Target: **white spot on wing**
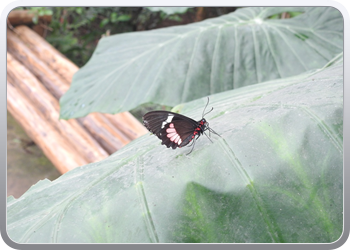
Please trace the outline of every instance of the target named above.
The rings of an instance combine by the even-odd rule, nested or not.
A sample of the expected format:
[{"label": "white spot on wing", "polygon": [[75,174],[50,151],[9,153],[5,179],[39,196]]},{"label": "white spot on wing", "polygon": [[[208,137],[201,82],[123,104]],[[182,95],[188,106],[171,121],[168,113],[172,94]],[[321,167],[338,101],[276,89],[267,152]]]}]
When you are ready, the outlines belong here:
[{"label": "white spot on wing", "polygon": [[175,115],[169,114],[167,119],[166,122],[169,123],[171,122],[174,116]]},{"label": "white spot on wing", "polygon": [[165,125],[171,122],[174,116],[175,115],[169,114],[166,121],[163,122],[161,128],[164,128]]}]

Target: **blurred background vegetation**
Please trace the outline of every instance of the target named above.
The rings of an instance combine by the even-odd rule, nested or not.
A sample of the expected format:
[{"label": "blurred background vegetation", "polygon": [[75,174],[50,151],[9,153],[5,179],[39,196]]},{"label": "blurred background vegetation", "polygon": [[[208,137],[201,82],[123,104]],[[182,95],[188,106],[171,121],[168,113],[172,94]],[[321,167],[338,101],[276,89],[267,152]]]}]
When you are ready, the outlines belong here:
[{"label": "blurred background vegetation", "polygon": [[[51,44],[78,66],[81,67],[89,60],[98,42],[101,37],[120,33],[149,30],[159,28],[185,24],[223,15],[234,11],[236,7],[198,7],[194,8],[188,7],[180,7],[169,12],[166,8],[156,7],[148,8],[146,7],[22,7],[16,9],[27,9],[33,11],[37,16],[33,21],[34,25],[40,24],[44,29],[43,37]],[[51,23],[39,23],[39,15],[52,15]]]}]

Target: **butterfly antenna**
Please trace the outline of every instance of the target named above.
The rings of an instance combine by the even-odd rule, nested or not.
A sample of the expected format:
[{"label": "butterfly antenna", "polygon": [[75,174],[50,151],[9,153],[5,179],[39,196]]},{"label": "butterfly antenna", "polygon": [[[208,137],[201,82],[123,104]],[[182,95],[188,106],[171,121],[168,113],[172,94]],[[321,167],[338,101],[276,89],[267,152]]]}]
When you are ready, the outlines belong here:
[{"label": "butterfly antenna", "polygon": [[202,114],[202,118],[207,114],[211,112],[213,110],[213,106],[211,109],[211,110],[204,114],[205,110],[207,107],[209,103],[209,98],[208,96],[208,100],[206,105],[204,109]]}]

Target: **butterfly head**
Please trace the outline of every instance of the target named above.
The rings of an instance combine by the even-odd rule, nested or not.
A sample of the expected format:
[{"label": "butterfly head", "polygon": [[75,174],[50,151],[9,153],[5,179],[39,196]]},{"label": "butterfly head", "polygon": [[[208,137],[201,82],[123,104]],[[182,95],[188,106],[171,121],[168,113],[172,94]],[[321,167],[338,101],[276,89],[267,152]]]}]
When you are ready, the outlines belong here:
[{"label": "butterfly head", "polygon": [[199,127],[200,127],[202,131],[204,131],[209,127],[209,123],[207,122],[205,118],[202,118],[199,123]]}]

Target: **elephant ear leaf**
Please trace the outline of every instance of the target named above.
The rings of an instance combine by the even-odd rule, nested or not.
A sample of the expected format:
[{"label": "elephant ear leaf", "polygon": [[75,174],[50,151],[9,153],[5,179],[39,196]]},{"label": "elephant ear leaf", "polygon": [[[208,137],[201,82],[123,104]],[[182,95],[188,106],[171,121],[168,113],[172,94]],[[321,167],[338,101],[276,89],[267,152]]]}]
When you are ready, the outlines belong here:
[{"label": "elephant ear leaf", "polygon": [[[163,243],[186,242],[267,242],[330,243],[335,241],[341,236],[343,228],[343,72],[342,60],[338,60],[329,67],[295,76],[267,82],[232,90],[210,96],[210,104],[215,109],[205,117],[221,137],[211,134],[213,144],[204,136],[198,140],[192,153],[186,156],[190,148],[168,149],[153,135],[145,135],[135,140],[103,161],[76,168],[52,182],[46,181],[39,182],[18,199],[9,198],[7,209],[7,232],[12,240],[19,243],[50,243],[54,242],[71,243],[144,243],[159,242]],[[177,107],[186,115],[195,119],[200,118],[207,98],[202,98]]]},{"label": "elephant ear leaf", "polygon": [[[102,38],[89,62],[74,75],[71,87],[60,100],[61,109],[60,117],[66,119],[84,116],[92,112],[116,113],[133,109],[141,104],[150,102],[171,106],[197,99],[201,97],[261,82],[295,75],[321,67],[343,50],[343,20],[340,12],[334,8],[316,7],[252,7],[239,9],[233,13],[191,24],[140,32],[125,33]],[[296,12],[302,13],[292,19],[274,19],[270,17],[283,12]]]}]

